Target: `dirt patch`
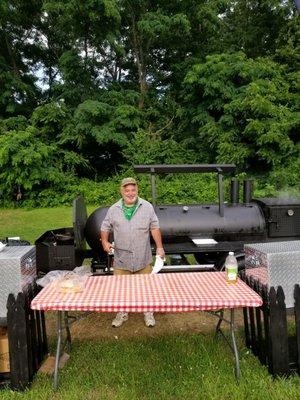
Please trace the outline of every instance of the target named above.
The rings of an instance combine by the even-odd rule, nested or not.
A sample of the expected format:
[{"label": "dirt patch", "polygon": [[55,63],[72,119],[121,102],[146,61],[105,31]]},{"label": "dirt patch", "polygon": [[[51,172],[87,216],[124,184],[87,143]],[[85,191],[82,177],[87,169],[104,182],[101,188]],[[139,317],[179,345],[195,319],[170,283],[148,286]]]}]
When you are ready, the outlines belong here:
[{"label": "dirt patch", "polygon": [[[192,333],[197,332],[205,334],[210,333],[214,334],[217,318],[207,313],[201,312],[189,312],[185,313],[155,313],[156,324],[154,328],[149,328],[144,325],[143,314],[131,313],[128,320],[119,328],[114,328],[110,325],[115,314],[111,313],[92,313],[87,315],[83,313],[73,313],[76,315],[86,316],[72,325],[71,331],[73,340],[91,340],[114,339],[125,339],[133,337],[154,337],[178,332],[183,333]],[[56,334],[56,312],[48,312],[46,315],[47,333],[50,338],[54,338]],[[236,326],[243,326],[243,318],[241,309],[236,311]]]}]

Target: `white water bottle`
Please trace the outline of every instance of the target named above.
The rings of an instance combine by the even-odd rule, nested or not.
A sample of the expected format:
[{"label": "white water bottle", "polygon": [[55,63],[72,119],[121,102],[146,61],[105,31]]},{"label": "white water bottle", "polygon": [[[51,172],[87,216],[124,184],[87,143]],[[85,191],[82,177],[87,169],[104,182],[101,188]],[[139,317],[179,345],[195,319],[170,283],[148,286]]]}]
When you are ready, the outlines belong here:
[{"label": "white water bottle", "polygon": [[227,283],[231,284],[232,283],[236,283],[238,278],[238,265],[236,257],[234,256],[234,252],[229,252],[228,256],[226,257],[225,264],[225,269],[226,279]]}]

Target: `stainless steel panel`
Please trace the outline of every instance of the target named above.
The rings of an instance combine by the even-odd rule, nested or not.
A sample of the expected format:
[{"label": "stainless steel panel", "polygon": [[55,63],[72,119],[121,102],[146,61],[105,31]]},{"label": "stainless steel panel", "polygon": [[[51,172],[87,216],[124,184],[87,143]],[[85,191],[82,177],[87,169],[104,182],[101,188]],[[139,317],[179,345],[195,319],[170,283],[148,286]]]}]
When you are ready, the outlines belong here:
[{"label": "stainless steel panel", "polygon": [[6,246],[4,250],[0,254],[0,283],[1,281],[0,290],[0,318],[6,318],[7,311],[6,306],[8,296],[11,292],[15,295],[21,291],[25,291],[29,284],[32,283],[36,276],[36,257],[35,246]]},{"label": "stainless steel panel", "polygon": [[245,261],[246,275],[251,276],[258,279],[262,284],[266,284],[268,288],[282,286],[285,294],[285,299],[286,307],[289,308],[294,307],[294,288],[295,284],[300,284],[300,240],[295,241],[277,242],[268,243],[248,244],[245,245]]}]

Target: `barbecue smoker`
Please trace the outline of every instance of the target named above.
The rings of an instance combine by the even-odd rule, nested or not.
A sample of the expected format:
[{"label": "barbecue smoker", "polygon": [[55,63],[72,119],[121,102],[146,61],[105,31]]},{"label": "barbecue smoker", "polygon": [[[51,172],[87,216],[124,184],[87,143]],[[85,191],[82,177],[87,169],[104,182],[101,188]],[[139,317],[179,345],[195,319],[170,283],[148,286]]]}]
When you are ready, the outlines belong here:
[{"label": "barbecue smoker", "polygon": [[[170,265],[164,268],[162,272],[181,270],[187,271],[221,269],[228,251],[234,251],[242,269],[244,262],[244,244],[293,240],[300,239],[300,201],[293,199],[263,198],[252,201],[252,180],[243,181],[243,200],[239,200],[240,181],[234,179],[231,181],[230,196],[230,202],[224,202],[223,180],[223,173],[233,173],[236,165],[228,164],[202,164],[200,165],[140,165],[135,167],[135,173],[149,173],[151,177],[152,195],[152,203],[159,219],[166,254],[171,256],[170,260],[179,265]],[[179,173],[213,173],[217,174],[218,204],[178,205],[156,205],[155,173]],[[110,273],[111,258],[105,254],[99,241],[101,224],[109,207],[101,207],[95,210],[88,218],[83,198],[79,196],[74,202],[73,213],[73,234],[74,244],[69,246],[72,253],[72,268],[78,264],[73,265],[74,259],[80,262],[87,257],[93,257],[92,266],[94,270],[99,269],[105,272]],[[51,259],[51,269],[44,262],[42,270],[57,269],[54,264],[67,266],[66,260],[62,261],[59,257],[55,260]],[[198,264],[189,265],[186,255],[193,254]],[[39,270],[43,262],[39,258],[39,249],[37,244],[37,257]],[[91,250],[86,250],[86,240]],[[66,257],[65,246],[62,257]],[[52,247],[46,243],[49,251]],[[54,236],[56,231],[51,231]]]}]

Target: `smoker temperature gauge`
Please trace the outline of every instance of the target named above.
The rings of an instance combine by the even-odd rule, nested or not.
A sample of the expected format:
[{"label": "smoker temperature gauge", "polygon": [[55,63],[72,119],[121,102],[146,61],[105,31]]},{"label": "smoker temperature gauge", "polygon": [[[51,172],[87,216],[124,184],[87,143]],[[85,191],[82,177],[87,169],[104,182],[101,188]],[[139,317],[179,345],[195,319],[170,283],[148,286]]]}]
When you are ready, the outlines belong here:
[{"label": "smoker temperature gauge", "polygon": [[293,216],[294,214],[294,210],[293,209],[289,209],[287,212],[288,216]]},{"label": "smoker temperature gauge", "polygon": [[183,212],[186,212],[184,213],[188,212],[189,208],[188,206],[183,206],[182,208]]}]

